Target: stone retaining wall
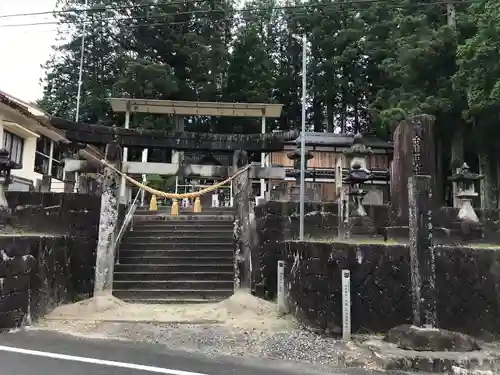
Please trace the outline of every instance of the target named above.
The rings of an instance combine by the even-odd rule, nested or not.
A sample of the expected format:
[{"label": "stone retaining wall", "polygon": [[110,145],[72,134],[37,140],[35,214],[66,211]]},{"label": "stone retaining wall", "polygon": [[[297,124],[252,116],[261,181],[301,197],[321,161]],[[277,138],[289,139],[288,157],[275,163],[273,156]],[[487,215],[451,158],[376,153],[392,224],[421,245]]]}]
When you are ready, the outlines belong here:
[{"label": "stone retaining wall", "polygon": [[[287,241],[280,246],[287,264],[285,271],[289,305],[292,312],[302,324],[318,331],[333,334],[341,334],[341,269],[349,269],[351,273],[352,331],[358,333],[384,332],[399,324],[411,323],[412,311],[410,284],[409,250],[406,246],[400,245],[328,243]],[[449,247],[437,247],[436,259],[438,323],[439,327],[483,337],[500,336],[500,251],[496,249],[480,249]]]},{"label": "stone retaining wall", "polygon": [[[263,205],[255,207],[256,232],[254,236],[258,239],[252,249],[252,284],[255,294],[266,299],[274,299],[276,294],[276,265],[278,260],[282,258],[279,246],[280,242],[299,238],[299,202],[271,201]],[[304,227],[305,238],[314,238],[318,239],[333,238],[337,235],[337,204],[314,202],[305,204],[305,214]],[[387,206],[366,206],[367,213],[375,220],[377,228],[387,225],[388,221],[387,215],[389,211]]]},{"label": "stone retaining wall", "polygon": [[95,238],[97,241],[97,233],[99,225],[100,196],[79,194],[20,192],[8,192],[6,196],[13,215],[13,225],[18,229],[29,232],[45,233],[71,235],[82,235]]},{"label": "stone retaining wall", "polygon": [[[256,231],[254,235],[256,242],[252,247],[252,289],[255,294],[266,299],[274,299],[276,294],[276,265],[278,260],[282,258],[279,245],[282,241],[299,239],[299,203],[288,201],[270,201],[263,205],[255,207]],[[337,236],[337,203],[328,203],[313,202],[305,204],[305,226],[304,231],[306,239],[331,240]],[[479,217],[484,226],[485,234],[484,242],[495,243],[500,243],[500,210],[476,210]],[[388,226],[390,222],[388,205],[373,206],[365,206],[367,213],[372,220],[378,232],[382,232],[381,228]],[[448,207],[443,207],[434,214],[434,227],[453,228],[459,209]]]},{"label": "stone retaining wall", "polygon": [[[7,198],[13,214],[12,223],[16,230],[16,234],[0,234],[0,329],[11,328],[21,324],[30,306],[31,316],[35,319],[59,304],[78,300],[92,296],[95,270],[95,254],[98,234],[100,207],[100,197],[80,194],[9,192]],[[125,213],[124,207],[120,207],[121,221]]]},{"label": "stone retaining wall", "polygon": [[93,289],[93,269],[95,261],[95,256],[92,251],[92,244],[77,237],[63,236],[4,236],[0,236],[0,329],[6,329],[18,326],[26,320],[29,306],[32,320],[37,318],[61,303],[76,301],[91,296]]}]

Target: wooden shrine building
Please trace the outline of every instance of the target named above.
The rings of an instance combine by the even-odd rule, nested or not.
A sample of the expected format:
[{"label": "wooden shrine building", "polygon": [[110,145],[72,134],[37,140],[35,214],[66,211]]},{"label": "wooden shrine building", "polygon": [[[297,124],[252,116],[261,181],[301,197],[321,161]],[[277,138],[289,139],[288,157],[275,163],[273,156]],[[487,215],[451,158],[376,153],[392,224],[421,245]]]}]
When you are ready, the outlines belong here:
[{"label": "wooden shrine building", "polygon": [[[336,200],[335,173],[335,166],[338,158],[343,158],[343,176],[347,176],[349,164],[347,158],[342,156],[353,144],[354,135],[327,133],[307,132],[305,141],[307,150],[312,154],[312,158],[307,162],[308,178],[306,178],[306,188],[314,193],[314,200],[332,201]],[[380,204],[389,200],[389,169],[392,159],[393,147],[392,142],[383,141],[376,138],[364,137],[363,143],[372,149],[372,154],[368,157],[367,166],[372,172],[374,177],[367,188],[372,191],[370,195],[374,200],[369,203]],[[295,185],[295,179],[290,176],[294,170],[293,161],[288,158],[288,154],[296,149],[301,140],[299,135],[297,139],[286,142],[283,150],[273,151],[270,158],[272,167],[285,167],[287,176],[284,182],[275,182],[273,187],[276,192],[275,196],[278,196]]]}]

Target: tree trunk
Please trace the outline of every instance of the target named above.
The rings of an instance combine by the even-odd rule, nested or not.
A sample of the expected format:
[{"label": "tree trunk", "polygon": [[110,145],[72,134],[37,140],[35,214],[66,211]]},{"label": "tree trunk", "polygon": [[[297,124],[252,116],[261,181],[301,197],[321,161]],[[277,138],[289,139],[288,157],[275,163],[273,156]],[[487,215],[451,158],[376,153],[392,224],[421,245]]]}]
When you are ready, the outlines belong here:
[{"label": "tree trunk", "polygon": [[[450,169],[453,175],[461,166],[464,162],[464,140],[463,127],[461,123],[458,123],[452,138],[451,144],[451,148]],[[460,200],[456,197],[457,193],[455,184],[453,184],[452,197],[453,207],[460,207]]]},{"label": "tree trunk", "polygon": [[480,183],[480,195],[481,209],[488,209],[492,208],[492,178],[491,167],[489,162],[489,158],[486,152],[480,152],[478,155],[479,173],[485,176]]},{"label": "tree trunk", "polygon": [[443,160],[442,156],[443,150],[443,142],[441,137],[436,133],[435,137],[436,151],[436,185],[441,188],[432,194],[436,194],[436,200],[442,205],[447,205],[443,196],[444,177],[443,166]]}]

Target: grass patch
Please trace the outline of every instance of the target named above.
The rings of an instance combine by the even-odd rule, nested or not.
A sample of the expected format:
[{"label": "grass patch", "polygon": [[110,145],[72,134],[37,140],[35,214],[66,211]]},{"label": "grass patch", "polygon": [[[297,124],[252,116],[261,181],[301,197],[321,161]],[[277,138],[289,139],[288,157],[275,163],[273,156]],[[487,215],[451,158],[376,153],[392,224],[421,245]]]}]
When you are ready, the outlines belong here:
[{"label": "grass patch", "polygon": [[[397,241],[392,239],[386,241],[382,238],[359,238],[343,239],[334,237],[330,238],[320,237],[322,238],[306,238],[305,241],[307,242],[330,243],[340,243],[356,245],[375,245],[398,246],[409,246],[408,242],[401,241]],[[481,250],[481,249],[488,250],[500,250],[500,244],[480,243],[466,243],[462,244],[458,243],[454,244],[450,243],[448,244],[437,244],[436,247],[450,247],[469,248]]]},{"label": "grass patch", "polygon": [[405,245],[406,243],[397,241],[390,239],[384,242],[383,238],[353,238],[349,239],[333,238],[310,238],[305,240],[305,241],[325,243],[342,243],[360,245],[371,245],[369,244],[378,245],[389,245],[387,246],[396,245]]}]

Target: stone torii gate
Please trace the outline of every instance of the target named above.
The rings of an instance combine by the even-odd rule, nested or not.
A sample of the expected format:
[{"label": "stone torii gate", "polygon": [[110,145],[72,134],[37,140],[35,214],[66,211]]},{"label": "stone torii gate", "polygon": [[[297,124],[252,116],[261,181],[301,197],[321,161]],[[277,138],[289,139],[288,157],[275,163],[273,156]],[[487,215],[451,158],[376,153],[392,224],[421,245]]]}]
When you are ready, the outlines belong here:
[{"label": "stone torii gate", "polygon": [[[174,115],[174,132],[184,132],[184,116],[246,117],[261,118],[261,134],[266,134],[266,118],[280,118],[282,109],[282,104],[250,103],[204,102],[141,99],[119,98],[113,98],[109,100],[113,111],[120,113],[125,113],[124,129],[128,129],[130,125],[130,117],[132,113],[141,113]],[[147,174],[172,174],[183,161],[183,149],[176,149],[172,151],[171,164],[160,166],[147,163],[148,154],[147,147],[142,152],[142,163],[128,163],[128,148],[125,146],[123,152],[123,159],[122,164],[126,173],[138,173],[143,174],[143,180]],[[225,171],[191,165],[193,174],[202,177],[226,176]],[[261,151],[261,168],[270,167],[269,159],[266,155],[265,149]],[[264,198],[266,190],[265,179],[271,177],[264,175],[260,179],[260,197]],[[125,197],[125,184],[123,178],[122,180],[120,196],[122,203]]]},{"label": "stone torii gate", "polygon": [[[121,146],[125,155],[128,147],[139,147],[144,149],[142,162],[135,162],[125,161],[127,156],[123,156],[121,171],[128,174],[143,174],[174,175],[223,178],[228,176],[232,171],[232,166],[204,165],[182,165],[182,152],[189,150],[204,151],[209,153],[216,152],[227,154],[232,160],[235,150],[244,150],[250,154],[264,154],[283,149],[285,143],[298,135],[295,131],[287,132],[252,134],[224,134],[202,133],[179,131],[165,131],[141,129],[129,129],[92,124],[76,123],[61,118],[53,117],[50,121],[52,125],[64,131],[67,138],[74,142],[102,146],[115,142]],[[261,180],[261,197],[266,189],[266,179],[277,179],[281,180],[285,178],[285,168],[269,166],[265,156],[259,166],[252,167],[252,174],[249,178]],[[66,159],[65,164],[65,171],[67,175],[77,172],[98,172],[102,166],[96,162],[82,160]],[[147,162],[147,148],[172,149],[172,163],[159,163]],[[126,197],[123,178],[120,189],[120,195],[122,203]],[[241,111],[240,115],[252,113]]]},{"label": "stone torii gate", "polygon": [[[49,122],[55,127],[65,131],[65,137],[76,143],[106,146],[106,158],[107,163],[129,174],[161,174],[205,177],[229,177],[236,169],[252,162],[250,155],[282,150],[285,142],[295,139],[298,135],[297,131],[257,134],[220,134],[187,132],[178,130],[171,132],[165,131],[111,127],[93,124],[78,123],[54,117]],[[124,198],[124,183],[112,168],[105,167],[103,189],[101,197],[101,219],[96,261],[96,280],[95,295],[111,293],[114,259],[115,234],[117,230],[119,197]],[[236,206],[237,222],[243,225],[248,224],[249,181],[255,178],[263,180],[264,188],[266,179],[285,179],[285,168],[265,166],[265,162],[251,167],[244,177],[238,183]],[[187,150],[227,153],[232,156],[233,166],[189,165],[184,166],[180,161],[183,151]],[[127,147],[154,148],[171,149],[174,157],[171,163],[128,162],[124,152]],[[78,171],[98,172],[103,169],[101,163],[78,160],[65,160],[65,173],[73,173]],[[248,228],[240,228],[239,253],[248,254],[250,241]],[[250,104],[241,105],[249,108],[223,112],[228,116],[232,113],[249,116],[258,113],[256,109],[252,109]],[[139,107],[135,110],[144,112],[148,109]],[[279,111],[270,114],[277,117],[281,109],[279,105]],[[219,103],[234,106],[239,104]],[[161,107],[165,112],[170,107]],[[260,106],[260,113],[266,113]]]}]

